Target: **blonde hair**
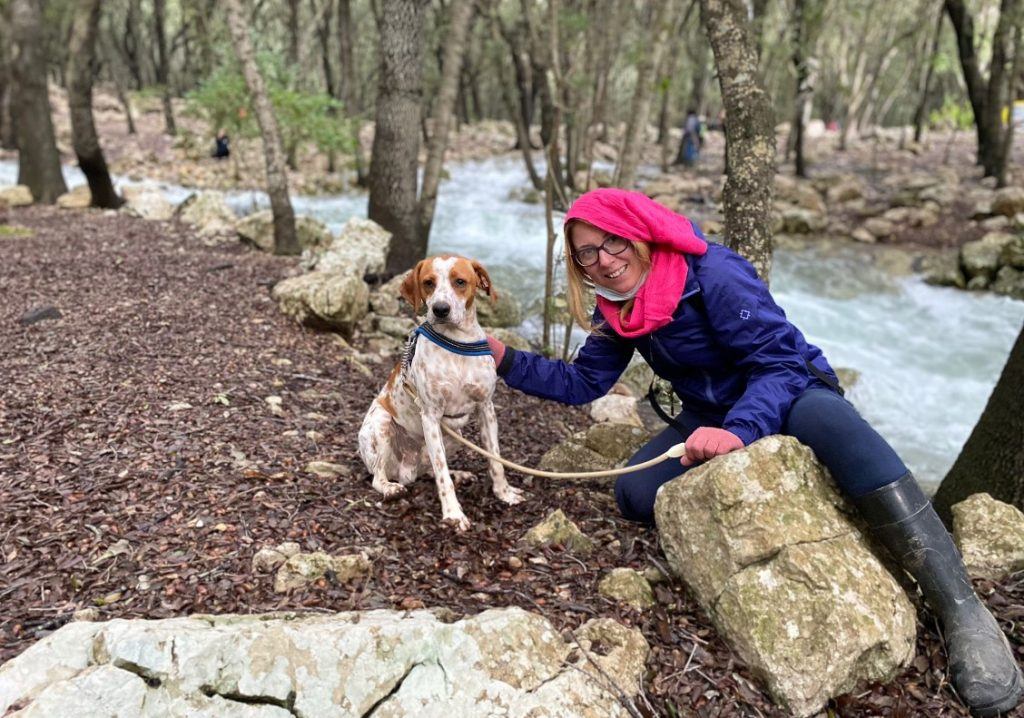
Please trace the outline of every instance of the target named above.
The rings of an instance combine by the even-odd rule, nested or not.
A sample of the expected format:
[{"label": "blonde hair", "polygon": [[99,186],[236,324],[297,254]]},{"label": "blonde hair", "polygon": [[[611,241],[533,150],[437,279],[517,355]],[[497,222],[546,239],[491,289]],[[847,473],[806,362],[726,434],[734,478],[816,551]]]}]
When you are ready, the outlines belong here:
[{"label": "blonde hair", "polygon": [[[564,228],[564,249],[567,271],[567,300],[569,312],[579,326],[589,333],[600,332],[601,328],[591,323],[592,311],[588,288],[594,284],[586,275],[583,268],[578,265],[573,257],[571,239],[573,227],[583,220],[571,220]],[[646,242],[630,241],[630,245],[644,272],[648,271],[651,265],[651,248]],[[633,307],[633,299],[625,302],[620,312],[620,319],[624,321],[629,315]]]}]

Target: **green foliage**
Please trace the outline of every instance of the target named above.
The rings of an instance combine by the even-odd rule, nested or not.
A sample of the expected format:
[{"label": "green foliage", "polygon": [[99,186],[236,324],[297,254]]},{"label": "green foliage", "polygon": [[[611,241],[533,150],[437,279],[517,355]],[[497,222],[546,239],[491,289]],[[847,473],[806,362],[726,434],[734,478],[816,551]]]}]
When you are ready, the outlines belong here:
[{"label": "green foliage", "polygon": [[974,123],[974,118],[972,108],[968,102],[958,102],[952,98],[947,96],[942,107],[931,112],[929,116],[929,124],[934,127],[948,128],[958,130],[970,129]]},{"label": "green foliage", "polygon": [[[291,150],[308,141],[323,151],[350,152],[354,146],[354,138],[349,123],[344,120],[341,103],[324,93],[310,93],[295,89],[295,83],[280,61],[268,56],[260,56],[259,61],[278,123],[284,148]],[[188,96],[190,112],[205,118],[214,129],[224,128],[232,137],[257,136],[258,130],[251,98],[243,76],[237,66],[227,65],[221,67]]]}]

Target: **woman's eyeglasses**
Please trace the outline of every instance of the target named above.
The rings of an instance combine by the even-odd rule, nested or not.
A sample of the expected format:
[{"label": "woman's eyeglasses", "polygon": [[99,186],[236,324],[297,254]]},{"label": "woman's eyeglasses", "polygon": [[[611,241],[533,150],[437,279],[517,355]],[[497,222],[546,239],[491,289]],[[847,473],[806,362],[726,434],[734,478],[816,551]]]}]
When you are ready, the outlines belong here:
[{"label": "woman's eyeglasses", "polygon": [[609,234],[600,246],[587,246],[573,252],[572,254],[573,258],[578,265],[582,267],[588,267],[593,265],[598,262],[599,256],[599,251],[603,250],[610,255],[617,255],[626,250],[629,245],[629,241],[623,238]]}]

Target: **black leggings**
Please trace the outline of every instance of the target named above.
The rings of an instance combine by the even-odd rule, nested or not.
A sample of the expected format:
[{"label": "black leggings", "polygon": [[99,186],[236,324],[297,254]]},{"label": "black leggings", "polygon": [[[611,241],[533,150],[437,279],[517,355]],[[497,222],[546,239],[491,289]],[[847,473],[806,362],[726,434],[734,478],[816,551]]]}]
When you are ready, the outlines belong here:
[{"label": "black leggings", "polygon": [[[812,449],[821,463],[827,467],[838,485],[848,496],[856,498],[897,480],[908,472],[906,466],[885,440],[863,419],[849,402],[831,388],[813,387],[805,391],[792,406],[781,433],[792,436]],[[669,459],[645,470],[621,475],[615,483],[615,495],[622,515],[630,520],[653,524],[654,505],[657,492],[661,485],[687,471],[677,460]],[[685,437],[672,427],[666,428],[635,454],[626,465],[634,465],[658,456],[671,446],[684,440],[700,426],[721,426],[721,418],[684,411],[675,418],[686,430]]]}]

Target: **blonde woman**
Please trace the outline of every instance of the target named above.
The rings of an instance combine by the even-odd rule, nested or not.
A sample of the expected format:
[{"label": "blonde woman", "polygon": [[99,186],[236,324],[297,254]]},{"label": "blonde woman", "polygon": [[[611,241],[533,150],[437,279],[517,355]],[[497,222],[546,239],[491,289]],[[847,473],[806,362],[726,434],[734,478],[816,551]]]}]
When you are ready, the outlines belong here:
[{"label": "blonde woman", "polygon": [[[620,509],[628,519],[652,524],[657,489],[695,464],[742,448],[769,434],[789,434],[809,446],[856,505],[883,544],[919,584],[928,603],[943,621],[951,683],[975,715],[987,716],[1010,710],[1020,701],[1024,680],[998,624],[975,594],[956,547],[903,461],[842,395],[835,373],[822,353],[787,318],[749,262],[722,245],[707,243],[693,222],[639,193],[604,188],[582,195],[567,212],[565,226],[570,310],[590,335],[574,362],[568,363],[509,348],[489,336],[498,373],[512,389],[570,404],[584,404],[606,394],[638,351],[658,376],[670,382],[684,410],[630,460],[629,465],[642,463],[684,439],[687,447],[681,466],[670,461],[619,477],[614,491]],[[590,315],[585,305],[586,285],[594,288],[597,306]]]}]

